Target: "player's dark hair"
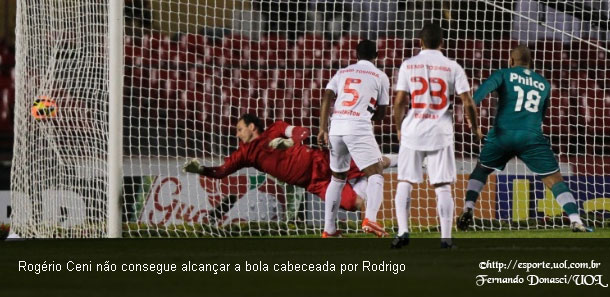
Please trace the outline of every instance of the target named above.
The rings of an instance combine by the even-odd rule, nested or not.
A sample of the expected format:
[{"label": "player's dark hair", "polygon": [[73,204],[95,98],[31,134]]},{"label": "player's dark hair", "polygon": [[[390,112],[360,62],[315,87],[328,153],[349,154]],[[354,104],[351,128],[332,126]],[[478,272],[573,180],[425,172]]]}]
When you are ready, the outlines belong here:
[{"label": "player's dark hair", "polygon": [[523,45],[519,45],[511,51],[511,57],[513,60],[517,65],[528,66],[528,68],[531,63],[531,52],[529,48],[527,46]]},{"label": "player's dark hair", "polygon": [[377,56],[377,52],[376,43],[370,40],[365,39],[365,40],[360,41],[356,49],[358,60],[371,60],[376,58]]},{"label": "player's dark hair", "polygon": [[424,46],[429,49],[435,49],[439,48],[442,42],[443,38],[443,31],[439,24],[433,23],[426,23],[423,27],[420,32],[419,37],[422,41]]},{"label": "player's dark hair", "polygon": [[248,114],[245,114],[241,115],[238,121],[244,121],[245,125],[248,126],[249,124],[253,124],[257,128],[259,132],[263,132],[264,128],[262,120],[256,116],[257,115],[246,113]]}]

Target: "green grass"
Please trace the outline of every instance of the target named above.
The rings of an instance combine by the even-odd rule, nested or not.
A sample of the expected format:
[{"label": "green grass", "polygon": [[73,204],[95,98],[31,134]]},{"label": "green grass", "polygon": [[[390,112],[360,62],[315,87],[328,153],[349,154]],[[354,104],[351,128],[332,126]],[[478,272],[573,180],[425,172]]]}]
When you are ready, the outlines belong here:
[{"label": "green grass", "polygon": [[[205,225],[180,225],[162,226],[124,224],[123,238],[139,238],[143,237],[158,238],[196,238],[219,237],[225,238],[229,237],[244,238],[319,238],[322,230],[313,228],[302,223],[291,223],[287,222],[273,223],[252,222],[226,226],[222,228],[215,228]],[[610,225],[604,223],[604,227],[600,227],[589,233],[572,233],[569,228],[527,229],[509,229],[510,226],[503,226],[501,230],[470,230],[466,232],[453,230],[452,236],[457,239],[464,238],[610,238]],[[343,237],[352,238],[374,238],[373,234],[366,234],[361,231],[357,222],[340,222],[338,229],[349,230]],[[440,234],[435,227],[428,229],[412,227],[411,238],[439,238]],[[8,235],[9,225],[0,225],[0,241]],[[62,230],[57,230],[58,234],[62,234]],[[395,235],[391,232],[391,237]]]},{"label": "green grass", "polygon": [[[513,230],[491,231],[477,231],[457,232],[455,231],[452,233],[453,237],[458,239],[463,238],[482,238],[480,239],[489,238],[566,238],[610,238],[610,228],[596,229],[595,232],[587,233],[576,233],[567,228],[562,229],[542,230],[543,229],[529,230]],[[432,232],[422,231],[420,232],[414,232],[410,233],[411,238],[440,238],[440,232]],[[345,235],[342,237],[351,238],[374,238],[375,236],[371,234],[359,233],[350,233]],[[308,234],[310,235],[289,236],[287,237],[298,238],[316,238],[320,236],[317,234]]]},{"label": "green grass", "polygon": [[[603,229],[598,229],[590,233],[577,233],[573,232],[568,228],[563,228],[564,229],[541,230],[543,229],[525,230],[514,230],[492,231],[482,231],[454,232],[452,233],[454,238],[610,238],[610,229],[607,228]],[[413,238],[440,238],[440,232],[414,232],[412,235]]]}]

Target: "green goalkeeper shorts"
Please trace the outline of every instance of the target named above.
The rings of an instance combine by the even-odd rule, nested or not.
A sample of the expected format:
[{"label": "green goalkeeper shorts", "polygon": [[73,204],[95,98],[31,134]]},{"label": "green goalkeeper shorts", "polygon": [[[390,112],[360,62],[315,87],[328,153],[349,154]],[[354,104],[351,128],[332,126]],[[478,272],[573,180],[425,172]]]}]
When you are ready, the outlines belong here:
[{"label": "green goalkeeper shorts", "polygon": [[481,165],[488,168],[500,170],[504,169],[507,162],[515,156],[524,162],[531,171],[539,175],[547,175],[559,171],[559,166],[550,146],[548,139],[540,132],[536,132],[525,130],[506,130],[498,131],[494,128],[489,131],[484,145],[479,157]]}]

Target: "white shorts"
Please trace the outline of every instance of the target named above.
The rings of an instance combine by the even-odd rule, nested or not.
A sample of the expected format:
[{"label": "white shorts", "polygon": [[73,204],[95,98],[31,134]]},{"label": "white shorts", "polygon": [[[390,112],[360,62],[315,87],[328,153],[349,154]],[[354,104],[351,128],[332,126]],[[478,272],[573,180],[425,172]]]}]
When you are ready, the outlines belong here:
[{"label": "white shorts", "polygon": [[438,150],[430,151],[423,151],[411,149],[401,145],[399,149],[398,162],[398,180],[407,181],[413,183],[419,183],[423,182],[423,167],[424,159],[427,159],[427,172],[429,177],[429,181],[431,185],[443,183],[453,183],[457,180],[455,156],[454,155],[454,146],[450,145]]},{"label": "white shorts", "polygon": [[333,172],[349,172],[351,159],[353,159],[357,167],[361,170],[381,161],[382,157],[380,150],[374,136],[372,135],[329,135],[330,151],[330,167]]}]

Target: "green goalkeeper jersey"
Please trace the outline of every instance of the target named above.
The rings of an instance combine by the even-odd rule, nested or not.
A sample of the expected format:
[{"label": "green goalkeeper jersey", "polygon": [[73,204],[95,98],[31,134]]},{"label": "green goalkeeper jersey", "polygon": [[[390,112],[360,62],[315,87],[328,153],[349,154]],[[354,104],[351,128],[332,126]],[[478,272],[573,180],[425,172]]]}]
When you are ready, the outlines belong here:
[{"label": "green goalkeeper jersey", "polygon": [[496,71],[478,88],[474,94],[474,100],[478,106],[490,92],[497,91],[499,97],[494,126],[496,130],[527,130],[541,132],[541,127],[544,114],[550,100],[550,95],[551,87],[548,81],[544,77],[525,67],[517,66],[518,67],[500,69]]}]

